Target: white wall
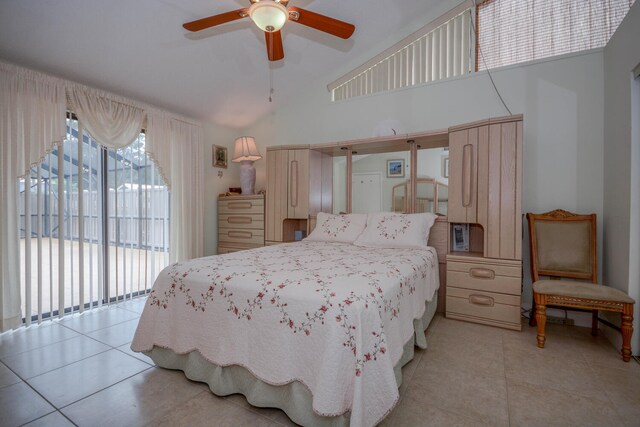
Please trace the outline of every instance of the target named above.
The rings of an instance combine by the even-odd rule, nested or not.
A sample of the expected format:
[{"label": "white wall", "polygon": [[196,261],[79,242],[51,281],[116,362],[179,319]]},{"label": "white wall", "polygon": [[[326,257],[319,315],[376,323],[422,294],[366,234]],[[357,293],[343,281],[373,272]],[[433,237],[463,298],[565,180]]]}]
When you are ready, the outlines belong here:
[{"label": "white wall", "polygon": [[[605,227],[604,234],[604,280],[609,284],[627,292],[636,300],[634,319],[635,332],[632,344],[634,354],[640,353],[640,249],[638,245],[640,238],[640,208],[637,203],[640,196],[640,143],[636,139],[632,145],[632,71],[640,62],[640,2],[636,2],[631,9],[604,50],[604,192]],[[635,135],[638,135],[640,118],[635,117]],[[616,340],[619,334],[613,334]],[[636,109],[634,114],[640,114]]]},{"label": "white wall", "polygon": [[[227,191],[229,187],[239,187],[239,165],[230,161],[233,150],[233,141],[239,136],[244,135],[239,131],[233,129],[210,125],[204,125],[204,150],[205,192],[204,233],[204,255],[213,255],[217,253],[217,194]],[[217,168],[213,168],[213,158],[212,145],[227,146],[229,158],[227,169]],[[223,173],[223,177],[218,177],[219,170]]]},{"label": "white wall", "polygon": [[[580,212],[596,212],[601,220],[603,211],[603,50],[594,51],[495,70],[492,75],[512,113],[524,113],[524,185],[523,212],[542,212],[557,208]],[[331,102],[324,82],[310,83],[300,97],[244,132],[255,135],[263,153],[268,145],[319,143],[369,137],[379,133],[379,124],[390,121],[401,123],[406,133],[446,128],[452,125],[493,117],[506,115],[485,72],[469,76],[408,89],[335,103]],[[528,243],[525,235],[523,249],[525,276],[524,305],[531,305],[531,295],[528,261]],[[264,186],[265,162],[257,162],[258,187]]]}]

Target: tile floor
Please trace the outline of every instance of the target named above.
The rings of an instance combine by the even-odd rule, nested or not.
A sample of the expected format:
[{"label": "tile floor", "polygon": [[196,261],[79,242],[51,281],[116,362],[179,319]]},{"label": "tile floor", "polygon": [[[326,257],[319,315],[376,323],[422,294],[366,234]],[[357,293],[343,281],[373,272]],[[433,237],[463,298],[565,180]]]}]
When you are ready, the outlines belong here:
[{"label": "tile floor", "polygon": [[[548,325],[547,349],[538,349],[535,344],[535,328],[524,327],[521,333],[446,319],[437,315],[428,330],[429,348],[425,351],[418,350],[414,359],[403,370],[404,378],[399,405],[381,425],[388,426],[508,426],[640,426],[640,365],[634,361],[623,363],[617,351],[602,337],[592,338],[586,328]],[[125,426],[149,425],[268,426],[294,425],[281,410],[250,407],[241,394],[219,399],[205,385],[187,380],[182,373],[154,367],[151,360],[130,350],[129,345],[145,300],[137,300],[0,336],[0,426],[90,426],[94,425]]]}]

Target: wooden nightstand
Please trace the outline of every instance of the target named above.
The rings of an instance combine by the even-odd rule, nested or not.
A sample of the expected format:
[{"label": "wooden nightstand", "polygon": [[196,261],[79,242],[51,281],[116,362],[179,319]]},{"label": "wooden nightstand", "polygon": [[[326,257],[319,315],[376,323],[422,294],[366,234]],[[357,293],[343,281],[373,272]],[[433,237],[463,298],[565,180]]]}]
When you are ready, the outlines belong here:
[{"label": "wooden nightstand", "polygon": [[230,253],[242,250],[260,247],[264,246],[264,220],[265,210],[264,195],[260,194],[258,195],[244,196],[219,196],[218,201],[218,254]]}]

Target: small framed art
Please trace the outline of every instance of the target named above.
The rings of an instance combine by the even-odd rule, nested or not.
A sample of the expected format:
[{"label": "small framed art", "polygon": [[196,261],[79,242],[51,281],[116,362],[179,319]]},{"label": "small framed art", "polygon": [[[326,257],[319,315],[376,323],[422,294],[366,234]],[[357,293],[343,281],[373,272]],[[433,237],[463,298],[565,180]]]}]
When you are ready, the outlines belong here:
[{"label": "small framed art", "polygon": [[387,178],[403,178],[405,175],[405,164],[403,159],[394,159],[392,160],[387,160]]},{"label": "small framed art", "polygon": [[226,147],[215,145],[213,145],[213,166],[220,168],[227,168],[228,164],[228,152]]},{"label": "small framed art", "polygon": [[469,224],[453,224],[452,229],[452,247],[453,251],[469,251]]},{"label": "small framed art", "polygon": [[441,173],[442,177],[445,178],[449,178],[449,156],[442,156]]}]

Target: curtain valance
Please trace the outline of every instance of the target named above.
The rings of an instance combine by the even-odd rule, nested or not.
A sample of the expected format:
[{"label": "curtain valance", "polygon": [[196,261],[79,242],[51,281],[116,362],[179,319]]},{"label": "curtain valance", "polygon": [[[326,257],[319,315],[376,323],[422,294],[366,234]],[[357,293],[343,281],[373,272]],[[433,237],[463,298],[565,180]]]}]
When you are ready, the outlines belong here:
[{"label": "curtain valance", "polygon": [[75,85],[67,89],[72,111],[76,113],[79,120],[95,140],[110,148],[117,149],[122,148],[130,144],[137,138],[141,131],[144,117],[144,110],[140,108],[117,101],[93,92],[84,88]]}]

